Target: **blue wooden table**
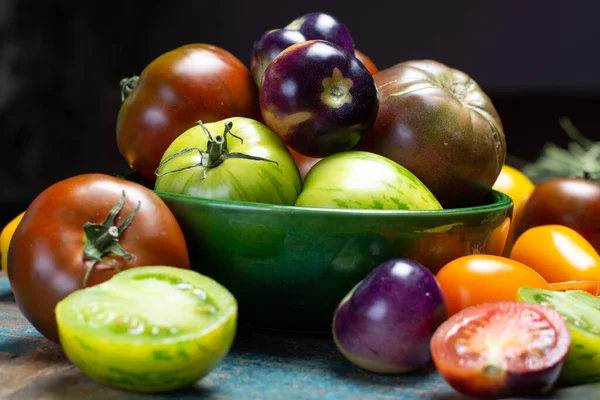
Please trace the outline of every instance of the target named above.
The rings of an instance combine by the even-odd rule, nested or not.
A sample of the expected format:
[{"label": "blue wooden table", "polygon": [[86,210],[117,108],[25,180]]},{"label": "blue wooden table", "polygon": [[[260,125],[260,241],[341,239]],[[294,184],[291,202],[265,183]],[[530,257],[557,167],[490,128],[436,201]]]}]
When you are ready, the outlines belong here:
[{"label": "blue wooden table", "polygon": [[[92,381],[67,360],[59,346],[45,339],[27,322],[18,309],[6,278],[0,274],[0,399],[83,399],[88,400],[103,399],[160,400],[183,399],[238,399],[242,400],[277,399],[323,399],[327,400],[340,399],[437,399],[452,400],[465,399],[449,387],[431,367],[415,373],[389,376],[370,373],[354,366],[344,359],[338,351],[329,335],[303,335],[265,331],[240,327],[232,349],[221,365],[194,387],[164,395],[151,395],[132,393],[112,388]],[[591,386],[567,389],[547,398],[567,399],[600,398],[600,387]]]}]

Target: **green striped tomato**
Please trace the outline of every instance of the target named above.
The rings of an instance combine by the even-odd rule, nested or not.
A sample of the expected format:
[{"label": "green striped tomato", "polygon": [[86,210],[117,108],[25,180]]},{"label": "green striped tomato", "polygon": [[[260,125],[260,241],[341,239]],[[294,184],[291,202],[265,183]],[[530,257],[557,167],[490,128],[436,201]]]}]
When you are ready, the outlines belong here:
[{"label": "green striped tomato", "polygon": [[215,122],[204,124],[199,123],[181,134],[172,142],[165,152],[156,173],[155,190],[165,192],[188,195],[193,197],[286,205],[293,205],[302,189],[302,182],[299,170],[290,152],[279,136],[263,124],[253,119],[242,117],[234,117]]},{"label": "green striped tomato", "polygon": [[164,392],[190,386],[216,368],[228,353],[236,335],[238,308],[236,299],[227,289],[212,279],[193,271],[165,266],[146,266],[120,272],[104,283],[74,292],[59,302],[56,308],[56,317],[61,345],[68,359],[89,377],[107,385],[140,392]]},{"label": "green striped tomato", "polygon": [[296,202],[296,206],[326,208],[371,209],[412,210],[438,210],[442,209],[441,205],[430,191],[415,175],[399,164],[385,157],[373,153],[361,151],[348,151],[334,154],[324,158],[315,164],[306,176],[303,190]]}]

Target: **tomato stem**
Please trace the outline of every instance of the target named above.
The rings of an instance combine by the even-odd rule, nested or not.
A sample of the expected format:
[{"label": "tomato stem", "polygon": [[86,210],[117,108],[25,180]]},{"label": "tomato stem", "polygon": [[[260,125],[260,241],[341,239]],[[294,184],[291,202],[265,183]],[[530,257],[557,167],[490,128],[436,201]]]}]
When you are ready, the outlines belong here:
[{"label": "tomato stem", "polygon": [[115,225],[115,219],[117,215],[121,210],[125,202],[125,191],[123,191],[119,202],[111,209],[104,222],[100,224],[87,222],[83,225],[86,241],[83,250],[83,257],[89,261],[86,264],[86,271],[83,282],[84,288],[92,270],[97,263],[101,263],[110,268],[116,267],[116,260],[108,261],[103,258],[109,254],[120,256],[128,260],[132,259],[133,255],[127,252],[119,243],[120,234],[127,228],[139,210],[142,202],[138,202],[137,206],[121,225]]},{"label": "tomato stem", "polygon": [[121,79],[120,83],[121,89],[121,102],[125,101],[125,100],[134,89],[136,85],[139,80],[139,76],[134,75],[134,76],[126,78]]}]

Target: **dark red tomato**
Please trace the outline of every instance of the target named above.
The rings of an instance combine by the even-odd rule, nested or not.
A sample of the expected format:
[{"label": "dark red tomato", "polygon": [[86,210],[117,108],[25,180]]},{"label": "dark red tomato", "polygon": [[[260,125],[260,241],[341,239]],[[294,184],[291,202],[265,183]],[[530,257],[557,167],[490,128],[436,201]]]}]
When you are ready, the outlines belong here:
[{"label": "dark red tomato", "polygon": [[308,171],[322,158],[316,158],[303,155],[295,151],[290,147],[288,147],[291,154],[299,169],[301,177],[303,181]]},{"label": "dark red tomato", "polygon": [[600,184],[589,180],[577,178],[552,178],[537,184],[525,206],[522,215],[521,222],[517,228],[517,236],[521,234],[530,228],[542,225],[561,225],[569,227],[581,234],[600,254]]},{"label": "dark red tomato", "polygon": [[361,51],[357,49],[354,50],[355,55],[363,64],[372,75],[375,75],[379,70],[371,58],[369,58],[366,54]]},{"label": "dark red tomato", "polygon": [[125,99],[119,112],[117,124],[117,142],[119,150],[131,166],[137,170],[147,179],[154,181],[155,177],[154,173],[165,150],[175,138],[201,120],[205,123],[218,121],[230,117],[246,117],[261,120],[258,98],[258,90],[248,69],[236,56],[221,48],[206,44],[190,44],[165,53],[154,60],[144,69],[137,81],[137,77],[123,81]]},{"label": "dark red tomato", "polygon": [[485,303],[467,308],[447,319],[435,332],[430,343],[432,359],[437,370],[447,383],[460,393],[475,398],[490,398],[519,397],[537,395],[550,391],[556,383],[568,355],[572,337],[565,321],[557,311],[549,307],[538,304],[510,301]]},{"label": "dark red tomato", "polygon": [[69,178],[54,184],[46,189],[33,200],[12,237],[8,261],[8,276],[18,307],[31,324],[42,334],[53,341],[58,341],[54,309],[57,303],[73,291],[98,284],[107,280],[119,271],[140,266],[163,265],[189,269],[190,265],[186,243],[178,222],[164,202],[148,188],[133,182],[102,174],[84,174]]}]

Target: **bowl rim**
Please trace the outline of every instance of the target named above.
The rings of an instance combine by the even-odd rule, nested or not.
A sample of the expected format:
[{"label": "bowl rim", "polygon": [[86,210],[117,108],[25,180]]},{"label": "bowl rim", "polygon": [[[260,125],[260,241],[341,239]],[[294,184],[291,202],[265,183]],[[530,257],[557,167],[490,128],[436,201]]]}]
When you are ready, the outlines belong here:
[{"label": "bowl rim", "polygon": [[163,199],[168,198],[174,200],[182,200],[195,203],[199,205],[213,205],[221,208],[252,211],[291,212],[299,214],[313,215],[316,214],[332,216],[358,216],[362,217],[371,216],[404,216],[408,217],[427,216],[446,216],[469,215],[502,211],[514,205],[512,198],[506,194],[492,188],[486,197],[491,197],[491,202],[482,205],[467,207],[443,209],[439,210],[401,210],[359,209],[325,208],[309,207],[289,205],[278,205],[265,203],[203,198],[155,190],[152,191]]}]

